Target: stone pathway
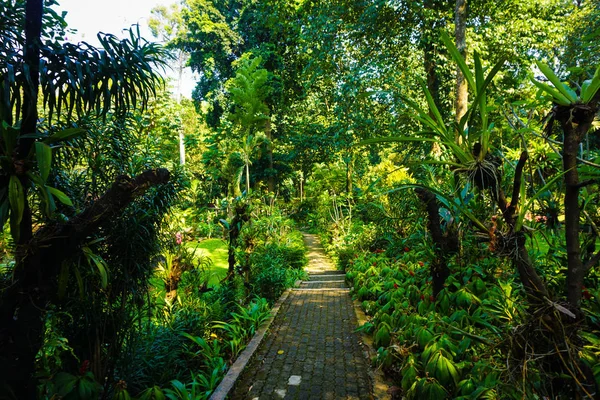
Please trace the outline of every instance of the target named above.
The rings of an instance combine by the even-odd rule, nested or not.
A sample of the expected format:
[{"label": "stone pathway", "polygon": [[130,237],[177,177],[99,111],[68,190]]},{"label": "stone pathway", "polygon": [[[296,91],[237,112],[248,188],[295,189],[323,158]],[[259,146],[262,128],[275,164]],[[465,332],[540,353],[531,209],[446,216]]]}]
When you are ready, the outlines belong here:
[{"label": "stone pathway", "polygon": [[269,334],[264,340],[238,380],[230,398],[255,400],[282,399],[372,399],[368,363],[360,343],[360,337],[355,331],[357,324],[352,302],[341,271],[337,271],[325,254],[316,235],[304,234],[308,250],[310,280],[302,283],[301,287],[295,288],[284,303],[271,326]]}]

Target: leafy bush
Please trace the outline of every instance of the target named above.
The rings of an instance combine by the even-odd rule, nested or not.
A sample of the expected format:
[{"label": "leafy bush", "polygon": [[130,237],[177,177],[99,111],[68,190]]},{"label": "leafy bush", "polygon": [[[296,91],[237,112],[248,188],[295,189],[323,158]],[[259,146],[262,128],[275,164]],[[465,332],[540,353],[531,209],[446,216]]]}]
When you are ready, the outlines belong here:
[{"label": "leafy bush", "polygon": [[256,295],[266,298],[270,303],[274,303],[287,288],[291,287],[298,278],[303,274],[302,269],[307,261],[305,254],[306,250],[301,234],[296,231],[290,231],[286,228],[276,233],[272,232],[264,241],[255,246],[249,257],[250,267],[250,274],[249,281],[253,291]]}]

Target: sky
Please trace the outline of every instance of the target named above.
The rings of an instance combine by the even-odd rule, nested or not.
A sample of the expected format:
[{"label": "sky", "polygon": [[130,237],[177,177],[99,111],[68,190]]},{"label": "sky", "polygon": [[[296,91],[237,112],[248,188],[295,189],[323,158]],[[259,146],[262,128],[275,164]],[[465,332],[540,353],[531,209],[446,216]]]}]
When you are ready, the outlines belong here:
[{"label": "sky", "polygon": [[[68,12],[66,18],[69,28],[77,29],[77,33],[68,35],[68,39],[73,42],[86,41],[93,45],[99,45],[95,35],[99,32],[111,33],[123,38],[122,30],[127,29],[133,24],[139,23],[142,36],[151,41],[155,40],[152,36],[147,26],[152,8],[158,5],[170,5],[177,0],[63,0],[59,0],[59,6],[55,9]],[[182,95],[190,98],[195,82],[191,70],[187,67],[182,82]],[[167,70],[167,76],[176,79],[176,72]],[[176,87],[175,82],[171,86]]]}]

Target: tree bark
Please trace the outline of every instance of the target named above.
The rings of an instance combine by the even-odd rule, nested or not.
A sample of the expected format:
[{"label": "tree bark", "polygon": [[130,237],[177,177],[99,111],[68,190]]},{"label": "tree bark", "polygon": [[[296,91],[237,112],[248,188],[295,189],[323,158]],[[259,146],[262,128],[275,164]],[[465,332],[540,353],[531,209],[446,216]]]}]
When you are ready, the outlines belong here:
[{"label": "tree bark", "polygon": [[228,230],[229,237],[228,250],[228,275],[221,281],[224,282],[232,279],[235,274],[235,268],[236,262],[235,251],[243,223],[249,221],[250,218],[247,214],[248,209],[246,204],[235,205],[235,213]]},{"label": "tree bark", "polygon": [[249,162],[247,161],[245,165],[246,184],[246,194],[249,195],[250,191],[250,183],[249,166]]},{"label": "tree bark", "polygon": [[[42,26],[43,4],[43,0],[27,0],[26,5],[25,28],[25,45],[23,58],[24,64],[28,68],[23,71],[26,75],[23,93],[22,116],[20,135],[36,133],[38,119],[37,104],[39,84],[40,42]],[[17,157],[21,160],[25,159],[28,155],[30,149],[34,142],[34,138],[19,138],[17,149]]]},{"label": "tree bark", "polygon": [[497,195],[493,195],[503,215],[504,220],[510,229],[509,235],[514,235],[507,244],[502,244],[509,246],[509,250],[521,281],[527,294],[530,304],[534,305],[538,305],[542,303],[544,298],[548,298],[549,296],[546,286],[534,267],[526,247],[526,238],[522,231],[515,231],[517,221],[516,216],[518,212],[520,190],[522,179],[523,170],[528,157],[528,153],[523,151],[516,166],[513,184],[513,191],[510,203],[507,200],[502,188],[497,188]]},{"label": "tree bark", "polygon": [[272,194],[275,190],[275,178],[273,174],[274,170],[273,152],[272,141],[272,128],[270,119],[268,119],[265,124],[265,134],[268,140],[267,148],[267,152],[269,173],[267,180],[268,190]]},{"label": "tree bark", "polygon": [[[466,31],[467,9],[467,0],[456,0],[455,19],[455,34],[456,46],[462,57],[466,60]],[[456,82],[456,99],[455,103],[456,111],[456,122],[458,123],[467,112],[468,104],[468,86],[462,71],[457,67],[456,72],[457,79]],[[457,131],[456,142],[458,143],[462,137]]]},{"label": "tree bark", "polygon": [[185,165],[186,155],[185,149],[184,134],[182,127],[180,127],[178,132],[180,160],[180,165]]},{"label": "tree bark", "polygon": [[[20,399],[37,399],[36,381],[33,375],[33,365],[43,331],[43,326],[35,300],[36,293],[25,293],[12,290],[17,284],[4,292],[0,302],[0,391],[5,392],[11,388],[14,392],[14,397]],[[38,120],[37,104],[39,84],[40,41],[42,28],[43,0],[27,0],[25,8],[25,43],[23,56],[25,79],[23,90],[22,118],[19,136],[36,133]],[[23,188],[24,211],[20,223],[11,224],[11,232],[15,234],[16,252],[15,256],[17,263],[15,274],[22,272],[30,275],[34,272],[27,265],[19,262],[27,256],[40,267],[40,257],[28,250],[33,234],[32,214],[28,198],[29,179],[26,174],[28,170],[26,159],[34,142],[34,138],[25,138],[19,137],[13,157],[14,172],[18,178]],[[5,309],[18,299],[22,300],[20,306]],[[4,333],[12,327],[16,328],[12,336]],[[18,226],[18,233],[12,230],[12,226]]]},{"label": "tree bark", "polygon": [[581,186],[579,180],[577,165],[577,160],[580,144],[591,126],[599,107],[594,104],[577,104],[570,106],[556,106],[554,112],[555,118],[560,124],[563,131],[563,163],[565,187],[564,205],[565,209],[565,235],[567,254],[567,299],[573,311],[580,314],[580,307],[583,283],[587,270],[583,264],[581,256],[581,249],[579,237],[580,225],[579,190]]},{"label": "tree bark", "polygon": [[351,150],[349,150],[348,153],[348,157],[346,163],[346,192],[348,196],[351,196],[353,191],[353,183],[352,179],[353,171],[353,154]]},{"label": "tree bark", "polygon": [[436,296],[444,287],[445,282],[450,273],[447,263],[447,256],[458,251],[458,238],[451,238],[443,234],[440,221],[440,216],[439,212],[440,206],[434,194],[426,189],[421,188],[417,188],[416,192],[420,200],[425,203],[428,216],[428,228],[431,234],[437,256],[437,259],[431,264],[430,271],[432,278],[433,295]]},{"label": "tree bark", "polygon": [[67,222],[47,225],[39,229],[27,245],[27,250],[17,262],[14,272],[13,285],[4,291],[0,304],[0,382],[13,389],[17,399],[35,399],[37,382],[34,376],[35,358],[43,342],[44,314],[49,303],[56,301],[57,279],[62,262],[67,260],[77,252],[82,243],[103,224],[113,219],[129,204],[152,186],[168,182],[170,176],[167,169],[147,170],[133,179],[122,175],[100,199]]}]

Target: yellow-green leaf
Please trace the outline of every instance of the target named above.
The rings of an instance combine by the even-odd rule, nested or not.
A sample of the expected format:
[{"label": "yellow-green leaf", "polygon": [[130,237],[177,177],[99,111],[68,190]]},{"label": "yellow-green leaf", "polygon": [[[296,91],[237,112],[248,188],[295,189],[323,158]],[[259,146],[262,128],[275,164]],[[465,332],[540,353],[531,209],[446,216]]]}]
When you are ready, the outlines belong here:
[{"label": "yellow-green leaf", "polygon": [[537,66],[546,77],[563,96],[567,99],[569,103],[575,103],[577,100],[577,96],[575,92],[570,88],[561,82],[559,78],[557,77],[549,66],[539,61],[536,61]]},{"label": "yellow-green leaf", "polygon": [[68,206],[73,206],[73,204],[70,198],[63,192],[55,188],[49,187],[47,187],[47,188],[51,194],[55,197],[62,203]]},{"label": "yellow-green leaf", "polygon": [[561,93],[557,90],[549,85],[538,81],[531,77],[532,83],[544,92],[551,95],[557,104],[565,106],[569,106],[571,103],[568,98]]},{"label": "yellow-green leaf", "polygon": [[52,159],[52,149],[48,145],[41,142],[35,142],[36,157],[40,174],[43,184],[47,181],[50,171]]},{"label": "yellow-green leaf", "polygon": [[11,175],[9,183],[9,199],[12,213],[15,217],[15,221],[18,225],[21,222],[23,214],[24,208],[24,194],[23,187],[18,177],[14,175]]},{"label": "yellow-green leaf", "polygon": [[72,139],[77,137],[85,133],[85,130],[81,128],[68,128],[55,133],[44,140],[44,143],[48,144],[60,141]]}]

